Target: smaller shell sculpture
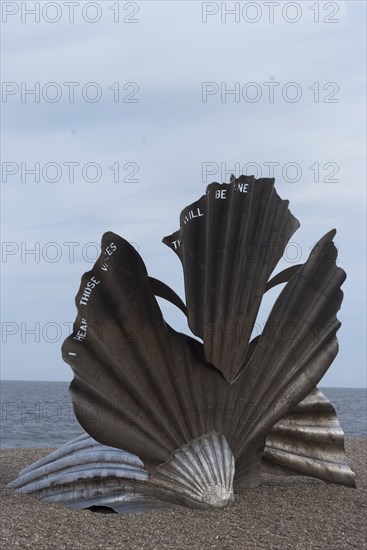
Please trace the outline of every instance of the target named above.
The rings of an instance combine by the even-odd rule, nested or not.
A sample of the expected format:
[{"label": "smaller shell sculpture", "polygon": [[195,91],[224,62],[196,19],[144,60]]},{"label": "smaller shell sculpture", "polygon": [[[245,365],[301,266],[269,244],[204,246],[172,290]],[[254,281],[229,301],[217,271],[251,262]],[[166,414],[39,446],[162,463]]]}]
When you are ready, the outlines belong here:
[{"label": "smaller shell sculpture", "polygon": [[[107,507],[121,514],[159,507],[223,508],[234,502],[234,492],[259,481],[262,472],[312,476],[326,481],[354,487],[354,474],[346,463],[343,434],[331,403],[316,387],[338,352],[336,333],[340,325],[336,316],[342,301],[345,272],[336,265],[337,251],[333,241],[335,229],[320,239],[304,264],[294,266],[271,276],[299,223],[275,191],[274,180],[242,176],[226,184],[212,183],[204,196],[181,212],[180,229],[162,240],[180,257],[185,281],[186,305],[169,286],[149,276],[140,255],[127,241],[110,232],[103,236],[100,256],[92,270],[84,275],[76,299],[78,313],[71,336],[63,343],[63,358],[75,372],[70,391],[76,416],[87,433],[23,470],[11,484],[18,492],[38,494],[42,498],[74,508]],[[165,321],[155,297],[167,299],[187,315],[191,331],[199,340],[175,331]],[[274,304],[261,335],[250,339],[264,294],[278,284],[285,284]],[[91,419],[90,406],[95,413]]]}]

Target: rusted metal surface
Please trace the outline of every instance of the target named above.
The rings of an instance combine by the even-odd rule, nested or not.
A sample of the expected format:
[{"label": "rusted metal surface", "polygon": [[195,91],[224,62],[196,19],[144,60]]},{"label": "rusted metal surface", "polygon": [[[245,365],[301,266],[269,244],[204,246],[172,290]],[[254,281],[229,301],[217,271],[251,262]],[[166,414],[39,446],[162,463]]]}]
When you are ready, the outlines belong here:
[{"label": "rusted metal surface", "polygon": [[[189,447],[216,458],[219,470],[212,472],[212,487],[216,486],[220,475],[230,479],[230,455],[235,462],[234,489],[245,487],[256,480],[264,464],[347,485],[352,485],[353,475],[345,461],[342,435],[335,414],[314,389],[338,353],[336,334],[340,324],[336,316],[343,298],[341,288],[346,273],[336,265],[337,251],[333,242],[335,231],[330,231],[317,243],[306,262],[270,277],[299,223],[274,190],[274,180],[242,176],[228,184],[210,184],[206,195],[182,211],[180,230],[164,240],[178,255],[183,265],[187,305],[165,284],[149,277],[141,256],[127,241],[112,233],[103,235],[101,255],[92,270],[84,275],[76,299],[78,313],[72,334],[63,344],[63,359],[73,368],[74,376],[70,389],[76,415],[83,428],[101,444],[124,450],[140,457],[149,476],[149,498],[196,507],[203,507],[202,495],[176,494],[180,482],[176,459],[189,471],[194,486],[204,475],[189,465],[196,452],[186,453]],[[165,297],[187,314],[190,328],[203,342],[177,332],[164,321],[156,296]],[[264,293],[279,283],[287,283],[274,303],[262,334],[251,341],[250,337]],[[314,405],[325,411],[308,426],[306,410]],[[227,481],[221,500],[216,499],[216,506],[231,502]],[[222,452],[215,454],[213,443],[216,436],[222,443]],[[206,458],[200,468],[207,468]]]}]

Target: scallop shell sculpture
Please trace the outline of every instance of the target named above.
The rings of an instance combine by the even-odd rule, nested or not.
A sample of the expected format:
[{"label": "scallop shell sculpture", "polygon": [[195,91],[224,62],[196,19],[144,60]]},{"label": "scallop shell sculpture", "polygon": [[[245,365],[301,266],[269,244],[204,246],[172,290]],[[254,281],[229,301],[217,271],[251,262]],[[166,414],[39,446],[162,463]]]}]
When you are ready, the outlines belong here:
[{"label": "scallop shell sculpture", "polygon": [[[11,485],[19,492],[34,493],[44,498],[77,508],[104,506],[121,513],[158,507],[187,506],[200,509],[226,506],[234,501],[234,492],[257,481],[262,471],[313,476],[331,482],[354,487],[354,474],[346,463],[343,434],[332,405],[316,387],[336,356],[338,349],[336,334],[340,324],[336,316],[343,298],[341,287],[346,273],[336,265],[337,251],[333,241],[335,229],[319,240],[306,262],[271,276],[299,223],[274,188],[274,180],[242,176],[226,184],[213,183],[207,187],[207,193],[181,213],[179,230],[163,240],[179,257],[184,271],[186,304],[166,284],[150,277],[139,254],[127,241],[112,233],[103,235],[100,256],[92,270],[84,275],[76,299],[78,313],[71,336],[63,343],[63,358],[75,372],[70,391],[76,416],[87,433],[24,470]],[[190,329],[202,342],[174,330],[164,321],[156,296],[166,298],[187,314]],[[264,292],[281,283],[286,283],[275,302],[261,335],[250,340]]]}]

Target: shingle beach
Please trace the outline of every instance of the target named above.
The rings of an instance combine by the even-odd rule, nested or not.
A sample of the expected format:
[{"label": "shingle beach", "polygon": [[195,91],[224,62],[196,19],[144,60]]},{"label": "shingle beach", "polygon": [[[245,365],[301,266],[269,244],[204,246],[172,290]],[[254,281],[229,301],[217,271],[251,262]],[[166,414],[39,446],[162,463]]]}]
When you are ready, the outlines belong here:
[{"label": "shingle beach", "polygon": [[347,488],[304,477],[265,476],[260,486],[247,490],[236,496],[236,504],[229,509],[214,511],[199,511],[182,508],[172,511],[156,511],[127,515],[95,513],[86,510],[78,511],[70,510],[60,505],[45,503],[36,497],[18,495],[4,486],[16,477],[21,469],[48,453],[51,449],[4,449],[0,450],[1,468],[1,548],[66,549],[193,549],[252,549],[256,550],[281,549],[310,549],[329,550],[367,548],[367,438],[353,438],[346,441],[347,458],[356,475],[356,489]]}]

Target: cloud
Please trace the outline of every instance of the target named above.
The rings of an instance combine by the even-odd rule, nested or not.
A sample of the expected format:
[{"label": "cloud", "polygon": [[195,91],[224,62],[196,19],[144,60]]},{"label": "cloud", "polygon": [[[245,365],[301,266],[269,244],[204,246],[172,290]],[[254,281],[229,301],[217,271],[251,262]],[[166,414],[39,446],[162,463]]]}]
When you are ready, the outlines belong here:
[{"label": "cloud", "polygon": [[[77,15],[74,24],[65,20],[65,13],[58,24],[21,22],[18,14],[4,26],[4,81],[18,84],[20,90],[4,102],[3,130],[7,136],[2,160],[15,163],[19,170],[3,184],[3,200],[7,207],[2,219],[5,243],[16,243],[19,251],[6,257],[3,267],[7,288],[3,305],[3,320],[18,322],[71,321],[75,315],[73,300],[82,272],[92,267],[82,248],[91,243],[99,243],[103,231],[112,230],[137,244],[150,273],[160,278],[184,295],[181,265],[160,240],[178,227],[179,214],[183,207],[201,196],[210,180],[204,173],[210,163],[213,180],[228,181],[231,169],[256,171],[257,164],[265,177],[273,161],[278,193],[291,201],[291,209],[302,223],[296,239],[305,252],[331,227],[337,227],[341,261],[348,273],[342,314],[346,319],[340,337],[342,350],[328,376],[329,385],[363,385],[365,381],[361,325],[350,321],[365,317],[360,295],[363,235],[364,168],[361,161],[364,143],[363,98],[365,61],[362,54],[364,3],[337,2],[339,23],[323,23],[332,14],[326,3],[319,3],[320,23],[314,23],[313,3],[302,2],[302,18],[294,25],[278,14],[272,24],[267,18],[265,5],[259,23],[237,22],[229,16],[222,24],[220,11],[202,23],[202,2],[140,2],[137,24],[113,23],[113,12],[105,2],[101,21],[92,25]],[[21,345],[19,332],[5,344],[3,378],[34,378],[43,379],[72,377],[67,367],[60,367],[59,342],[32,344],[31,337]],[[85,99],[89,83],[97,83],[103,93],[100,101],[94,103]],[[171,324],[185,331],[185,321],[169,307],[163,306]],[[53,264],[42,256],[42,249],[51,254],[53,241],[61,248],[61,259]],[[22,81],[28,90],[38,82],[41,95],[37,104],[29,93],[21,102]],[[51,162],[61,169],[60,181],[48,181],[44,169]],[[58,90],[47,85],[55,81],[62,93],[59,102],[46,101],[43,96]],[[93,171],[82,171],[91,162],[102,170],[100,180],[92,183]],[[29,249],[40,246],[40,261],[30,254],[22,254],[22,242]],[[128,83],[138,83],[137,103],[123,102],[134,89]],[[68,100],[69,88],[64,82],[78,82],[73,103]],[[213,92],[203,103],[203,82],[212,83]],[[40,182],[26,171],[39,162]],[[70,242],[78,242],[73,263],[68,256]],[[69,162],[77,162],[74,181],[70,181]],[[341,362],[353,363],[353,372],[341,369]],[[119,183],[114,182],[114,163],[119,165]],[[133,183],[129,181],[134,162],[138,167]],[[299,101],[291,100],[301,90]],[[57,364],[57,369],[50,371],[50,364]],[[273,89],[274,101],[268,100]],[[118,88],[119,102],[114,101]]]}]

